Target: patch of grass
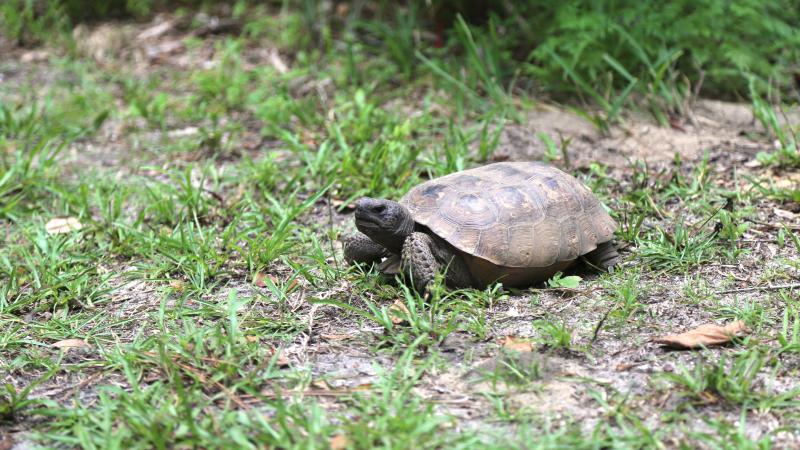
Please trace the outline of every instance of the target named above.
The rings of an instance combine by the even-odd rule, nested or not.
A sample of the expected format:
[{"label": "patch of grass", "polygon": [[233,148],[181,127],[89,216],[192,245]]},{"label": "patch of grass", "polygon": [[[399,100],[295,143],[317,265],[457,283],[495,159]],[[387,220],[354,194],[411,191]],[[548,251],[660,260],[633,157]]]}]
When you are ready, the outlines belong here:
[{"label": "patch of grass", "polygon": [[56,371],[50,370],[37,379],[30,383],[22,389],[17,389],[12,383],[5,383],[0,392],[0,424],[6,424],[15,422],[20,420],[20,414],[25,410],[35,405],[40,404],[40,400],[31,395],[32,391],[42,383],[45,382],[53,376]]},{"label": "patch of grass", "polygon": [[483,292],[472,290],[462,291],[446,291],[440,276],[431,289],[429,298],[422,296],[407,285],[401,284],[399,288],[400,298],[389,306],[382,306],[367,299],[365,308],[339,301],[321,300],[317,303],[339,307],[356,314],[382,327],[384,331],[383,336],[376,336],[383,345],[397,349],[405,348],[414,343],[424,349],[442,342],[450,334],[461,329],[468,329],[476,331],[478,335],[485,334],[486,324],[480,309],[491,302],[492,297],[498,295],[497,289],[489,290]]},{"label": "patch of grass", "polygon": [[701,405],[723,401],[730,404],[745,405],[764,411],[795,406],[800,391],[796,390],[780,393],[771,393],[762,387],[759,375],[770,362],[770,356],[755,348],[739,352],[730,357],[724,353],[717,362],[711,362],[699,357],[691,369],[681,365],[675,373],[664,373],[657,376],[681,390],[681,395],[693,403]]},{"label": "patch of grass", "polygon": [[715,243],[716,235],[706,231],[696,231],[679,222],[675,224],[672,233],[660,227],[647,236],[640,238],[639,256],[651,268],[659,270],[682,272],[688,269],[712,260],[717,254]]},{"label": "patch of grass", "polygon": [[68,23],[60,2],[37,2],[33,0],[10,0],[0,5],[0,26],[6,36],[16,41],[18,45],[24,46],[37,44],[52,38],[54,33],[64,32]]},{"label": "patch of grass", "polygon": [[[770,138],[774,139],[778,147],[775,152],[762,152],[757,155],[758,160],[765,164],[792,167],[800,166],[800,150],[798,146],[800,131],[797,124],[791,124],[783,111],[783,122],[779,117],[775,109],[781,109],[783,104],[779,101],[768,103],[761,95],[757,87],[757,79],[751,76],[748,84],[754,117],[758,120]],[[767,93],[768,97],[771,89]]]},{"label": "patch of grass", "polygon": [[[514,350],[501,349],[501,354],[497,357],[495,366],[490,370],[482,372],[480,379],[489,382],[495,390],[501,382],[506,386],[513,386],[517,388],[530,388],[537,389],[536,383],[544,378],[546,368],[544,366],[546,358],[534,353],[521,353]],[[510,416],[505,413],[505,406],[500,396],[489,395],[500,415],[505,416],[503,420],[509,420]]]},{"label": "patch of grass", "polygon": [[573,331],[569,328],[565,322],[561,321],[544,319],[534,322],[533,327],[538,331],[538,341],[543,345],[551,349],[556,349],[571,350],[573,342]]},{"label": "patch of grass", "polygon": [[27,142],[20,148],[11,147],[9,152],[0,153],[0,194],[3,198],[3,202],[0,206],[0,218],[10,220],[20,220],[24,215],[29,214],[46,195],[46,187],[56,182],[59,169],[56,163],[58,155],[63,151],[66,143],[53,140],[46,137],[42,137],[32,142]]},{"label": "patch of grass", "polygon": [[776,338],[780,346],[779,353],[795,353],[800,352],[800,313],[796,304],[789,304],[784,310],[782,319],[781,328],[777,334]]},{"label": "patch of grass", "polygon": [[392,371],[383,375],[375,393],[367,396],[355,395],[352,401],[355,420],[348,420],[342,431],[348,442],[356,448],[440,448],[444,446],[451,448],[468,448],[476,439],[469,432],[456,434],[449,431],[452,424],[447,417],[436,414],[432,405],[426,403],[413,393],[412,389],[425,372],[427,366],[410,364],[415,353],[414,348],[422,342],[419,338],[405,351]]},{"label": "patch of grass", "polygon": [[614,304],[609,316],[622,324],[634,318],[636,314],[644,310],[645,306],[641,304],[640,299],[643,293],[643,288],[641,282],[641,272],[635,269],[631,269],[626,272],[619,275],[621,277],[625,277],[621,280],[617,279],[609,279],[606,283],[606,288],[611,291],[611,300]]},{"label": "patch of grass", "polygon": [[772,448],[773,437],[770,432],[760,438],[748,436],[746,415],[743,413],[738,423],[731,423],[723,419],[704,419],[705,424],[710,430],[706,432],[694,430],[687,430],[689,437],[699,443],[703,443],[713,448],[730,449],[749,449],[758,450]]}]

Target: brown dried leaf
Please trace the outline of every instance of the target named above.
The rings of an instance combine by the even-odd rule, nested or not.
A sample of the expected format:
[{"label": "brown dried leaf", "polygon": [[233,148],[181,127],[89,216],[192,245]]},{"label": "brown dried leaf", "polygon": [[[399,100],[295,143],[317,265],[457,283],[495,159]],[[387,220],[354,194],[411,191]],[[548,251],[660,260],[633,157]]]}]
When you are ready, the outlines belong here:
[{"label": "brown dried leaf", "polygon": [[277,50],[278,49],[273,48],[269,50],[268,56],[268,60],[271,65],[281,74],[288,73],[289,69],[287,65],[281,57]]},{"label": "brown dried leaf", "polygon": [[9,434],[10,435],[0,436],[0,450],[11,450],[15,445],[14,438]]},{"label": "brown dried leaf", "polygon": [[58,217],[50,220],[45,226],[45,228],[48,234],[60,234],[80,230],[83,226],[76,217]]},{"label": "brown dried leaf", "polygon": [[347,340],[353,338],[353,336],[346,334],[320,334],[319,337],[324,340],[327,341],[342,341]]},{"label": "brown dried leaf", "polygon": [[332,198],[334,199],[331,199],[331,205],[337,209],[341,207],[345,210],[354,210],[356,205],[352,202],[346,203],[345,200],[340,199],[336,198]]},{"label": "brown dried leaf", "polygon": [[[253,283],[255,286],[263,288],[267,286],[266,281],[266,279],[269,275],[271,279],[273,277],[270,275],[263,274],[259,272],[254,275]],[[273,283],[277,280],[273,279],[272,279]]]},{"label": "brown dried leaf", "polygon": [[761,162],[756,159],[754,159],[744,163],[744,166],[749,168],[753,168],[760,167],[762,166]]},{"label": "brown dried leaf", "polygon": [[[260,341],[258,336],[248,335],[244,337],[247,341],[252,343]],[[280,357],[279,360],[278,362],[280,362]]]},{"label": "brown dried leaf", "polygon": [[273,285],[278,286],[278,277],[270,273],[265,273],[257,272],[253,278],[253,285],[260,287],[267,287],[267,279],[272,282]]},{"label": "brown dried leaf", "polygon": [[735,337],[741,336],[745,334],[749,331],[743,321],[734,321],[724,326],[720,326],[715,324],[705,324],[683,333],[664,336],[654,339],[654,342],[674,348],[685,349],[692,349],[704,346],[722,345],[729,342]]},{"label": "brown dried leaf", "polygon": [[504,348],[521,352],[530,352],[533,350],[533,346],[531,342],[526,340],[511,336],[507,336],[502,340],[501,344]]},{"label": "brown dried leaf", "polygon": [[405,303],[400,300],[396,300],[389,308],[389,312],[392,317],[392,323],[397,325],[408,321],[408,317],[410,313]]},{"label": "brown dried leaf", "polygon": [[626,371],[636,366],[636,364],[630,363],[619,363],[615,368],[615,370],[619,372],[622,371]]},{"label": "brown dried leaf", "polygon": [[32,50],[26,52],[22,54],[20,60],[22,62],[27,64],[45,61],[49,58],[49,52],[45,50]]},{"label": "brown dried leaf", "polygon": [[778,217],[782,219],[790,220],[794,220],[797,216],[797,214],[793,213],[793,212],[778,208],[773,208],[773,213]]},{"label": "brown dried leaf", "polygon": [[348,440],[345,436],[341,434],[337,434],[331,438],[329,442],[330,450],[341,450],[346,449],[349,444]]},{"label": "brown dried leaf", "polygon": [[330,386],[326,381],[322,380],[315,380],[310,383],[311,387],[316,389],[325,391],[327,390],[331,390]]},{"label": "brown dried leaf", "polygon": [[167,62],[169,56],[172,56],[180,53],[184,51],[185,47],[182,41],[179,40],[160,42],[159,44],[145,47],[145,54],[149,61],[154,62]]},{"label": "brown dried leaf", "polygon": [[273,356],[277,353],[278,353],[275,365],[279,367],[286,367],[290,365],[290,362],[288,358],[283,354],[282,350],[273,348],[272,351]]},{"label": "brown dried leaf", "polygon": [[175,27],[176,22],[171,20],[166,20],[156,24],[144,30],[137,35],[137,40],[140,41],[157,38],[171,31]]},{"label": "brown dried leaf", "polygon": [[175,291],[179,293],[183,292],[185,290],[186,286],[186,285],[183,281],[179,280],[173,280],[169,282],[169,287],[171,288]]},{"label": "brown dried leaf", "polygon": [[87,347],[90,345],[81,339],[67,339],[61,340],[56,342],[52,344],[53,347],[65,349],[72,348],[78,348]]},{"label": "brown dried leaf", "polygon": [[800,172],[787,172],[779,174],[772,173],[769,178],[773,183],[776,188],[783,189],[796,189],[800,188]]}]

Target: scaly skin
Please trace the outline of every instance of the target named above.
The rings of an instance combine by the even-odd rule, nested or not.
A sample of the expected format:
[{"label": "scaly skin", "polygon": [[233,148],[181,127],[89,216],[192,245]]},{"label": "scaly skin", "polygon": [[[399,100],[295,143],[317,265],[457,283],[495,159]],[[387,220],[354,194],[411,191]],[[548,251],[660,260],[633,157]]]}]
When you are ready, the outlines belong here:
[{"label": "scaly skin", "polygon": [[414,232],[405,240],[402,251],[401,266],[402,271],[410,277],[416,290],[427,295],[430,284],[434,281],[437,272],[446,267],[445,280],[447,285],[457,288],[469,287],[472,283],[468,268],[460,256],[454,253],[449,245],[422,232]]},{"label": "scaly skin", "polygon": [[619,264],[621,258],[613,241],[611,241],[598,244],[596,249],[583,256],[591,265],[603,271],[610,271],[615,266]]},{"label": "scaly skin", "polygon": [[344,251],[344,258],[350,264],[362,263],[367,264],[376,263],[380,262],[383,257],[389,256],[390,252],[383,246],[376,243],[363,233],[359,232],[347,235],[342,238]]}]

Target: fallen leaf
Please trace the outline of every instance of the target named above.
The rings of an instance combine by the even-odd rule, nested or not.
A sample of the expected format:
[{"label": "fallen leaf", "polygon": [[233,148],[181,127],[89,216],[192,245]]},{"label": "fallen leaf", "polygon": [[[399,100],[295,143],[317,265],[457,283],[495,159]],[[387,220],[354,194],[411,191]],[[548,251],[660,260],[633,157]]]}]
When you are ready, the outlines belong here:
[{"label": "fallen leaf", "polygon": [[749,332],[743,321],[734,321],[724,326],[720,326],[715,324],[705,324],[683,333],[664,336],[654,339],[654,342],[670,347],[684,349],[692,349],[704,346],[720,345],[729,342],[735,337],[741,336]]},{"label": "fallen leaf", "polygon": [[389,308],[389,312],[391,316],[392,323],[397,325],[403,323],[407,322],[409,317],[410,313],[405,303],[400,300],[396,300]]},{"label": "fallen leaf", "polygon": [[191,136],[199,134],[199,128],[191,126],[185,128],[173,130],[168,132],[168,136],[172,138],[179,138]]},{"label": "fallen leaf", "polygon": [[319,390],[331,390],[330,386],[326,381],[322,380],[315,380],[310,383],[310,387],[312,387]]},{"label": "fallen leaf", "polygon": [[755,159],[745,162],[744,165],[744,166],[750,168],[754,168],[762,166],[762,163],[756,159]]},{"label": "fallen leaf", "polygon": [[554,288],[577,289],[579,286],[582,279],[581,277],[573,275],[569,276],[563,276],[562,272],[557,272],[551,279],[547,281],[549,287]]},{"label": "fallen leaf", "polygon": [[49,52],[45,50],[31,50],[33,51],[28,51],[22,54],[20,60],[24,63],[29,64],[27,63],[32,63],[46,61],[49,57]]},{"label": "fallen leaf", "polygon": [[679,120],[675,119],[670,119],[669,121],[670,127],[679,131],[686,132],[686,130],[680,122]]},{"label": "fallen leaf", "polygon": [[159,37],[169,32],[175,26],[175,22],[170,20],[166,20],[148,28],[144,30],[137,35],[137,40],[140,41]]},{"label": "fallen leaf", "polygon": [[48,234],[61,234],[79,230],[83,227],[77,218],[73,217],[58,217],[50,220],[45,226],[45,228]]},{"label": "fallen leaf", "polygon": [[275,361],[275,365],[279,367],[286,367],[290,365],[290,361],[289,360],[283,353],[280,349],[276,349],[274,348],[273,347],[272,352],[273,358],[277,352],[277,357]]},{"label": "fallen leaf", "polygon": [[338,17],[343,18],[347,16],[350,11],[350,6],[349,4],[345,2],[341,2],[341,3],[336,4],[335,13]]},{"label": "fallen leaf", "polygon": [[65,349],[70,348],[78,348],[87,347],[90,345],[81,339],[67,339],[61,340],[56,342],[52,344],[53,347]]},{"label": "fallen leaf", "polygon": [[331,205],[338,209],[348,210],[347,211],[356,209],[355,208],[355,203],[351,202],[347,202],[344,200],[336,198],[332,198],[334,199],[331,199]]},{"label": "fallen leaf", "polygon": [[533,350],[533,346],[531,342],[526,340],[511,336],[507,336],[502,340],[501,344],[505,349],[514,350],[520,352],[530,352]]},{"label": "fallen leaf", "polygon": [[318,336],[323,340],[330,341],[341,341],[350,339],[353,336],[346,334],[322,334]]},{"label": "fallen leaf", "polygon": [[257,272],[254,277],[253,279],[253,283],[255,286],[263,288],[267,286],[266,280],[269,276],[274,285],[276,281],[276,279],[274,279],[274,276]]},{"label": "fallen leaf", "polygon": [[155,62],[166,62],[168,57],[184,51],[185,48],[183,42],[177,40],[173,41],[169,41],[160,43],[158,45],[148,46],[145,49],[145,54],[150,61]]},{"label": "fallen leaf", "polygon": [[615,368],[616,371],[626,371],[636,366],[636,364],[630,363],[619,363]]},{"label": "fallen leaf", "polygon": [[341,434],[337,434],[331,438],[329,442],[330,450],[341,450],[346,449],[349,444],[349,442],[345,436]]},{"label": "fallen leaf", "polygon": [[796,189],[800,188],[800,172],[787,172],[779,174],[771,173],[770,178],[773,182],[774,187],[781,189]]},{"label": "fallen leaf", "polygon": [[0,436],[0,450],[10,450],[14,447],[15,443],[13,437],[10,435],[6,435],[4,436]]},{"label": "fallen leaf", "polygon": [[700,393],[700,396],[703,397],[704,403],[709,404],[713,404],[718,402],[719,400],[714,394],[708,391],[704,391]]},{"label": "fallen leaf", "polygon": [[256,336],[248,335],[244,337],[248,342],[255,343],[253,342],[258,342],[259,338]]},{"label": "fallen leaf", "polygon": [[773,208],[773,213],[778,217],[784,219],[790,220],[794,220],[795,219],[797,215],[793,212],[778,208]]},{"label": "fallen leaf", "polygon": [[509,160],[510,159],[510,155],[505,153],[497,153],[499,154],[494,154],[492,157],[492,161],[500,162]]},{"label": "fallen leaf", "polygon": [[185,289],[185,284],[183,281],[179,280],[173,280],[169,282],[169,286],[174,290],[179,293],[184,291]]},{"label": "fallen leaf", "polygon": [[289,70],[287,65],[280,56],[277,50],[273,48],[269,51],[268,56],[268,60],[271,65],[281,74],[286,74]]}]

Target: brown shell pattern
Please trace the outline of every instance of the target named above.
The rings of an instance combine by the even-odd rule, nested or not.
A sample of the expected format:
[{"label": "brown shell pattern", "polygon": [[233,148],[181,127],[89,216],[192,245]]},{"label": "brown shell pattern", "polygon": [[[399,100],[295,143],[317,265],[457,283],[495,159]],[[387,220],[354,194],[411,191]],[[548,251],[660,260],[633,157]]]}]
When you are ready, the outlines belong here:
[{"label": "brown shell pattern", "polygon": [[590,190],[573,177],[551,166],[533,162],[504,162],[492,164],[430,180],[412,189],[399,201],[412,212],[414,219],[460,250],[485,259],[497,265],[511,267],[547,267],[557,262],[572,260],[595,249],[598,244],[612,239],[616,224]]}]

